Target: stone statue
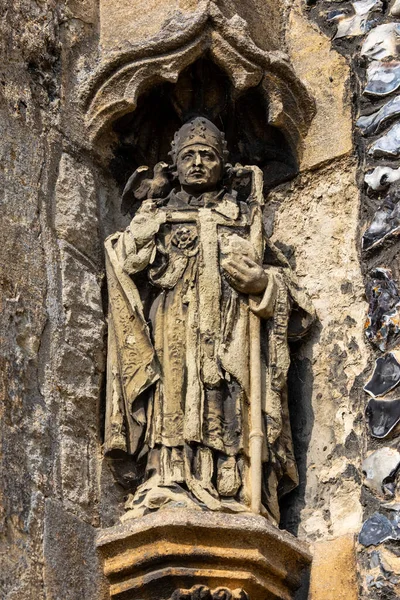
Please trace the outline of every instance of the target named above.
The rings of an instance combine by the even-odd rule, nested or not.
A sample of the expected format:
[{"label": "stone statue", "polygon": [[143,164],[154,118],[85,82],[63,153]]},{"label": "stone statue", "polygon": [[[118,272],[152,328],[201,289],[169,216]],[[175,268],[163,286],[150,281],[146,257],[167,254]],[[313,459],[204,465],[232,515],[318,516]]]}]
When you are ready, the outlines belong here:
[{"label": "stone statue", "polygon": [[[105,454],[112,457],[129,456],[132,462],[133,491],[126,504],[130,516],[138,516],[163,507],[182,507],[200,510],[258,512],[279,523],[278,497],[296,487],[298,478],[289,421],[286,378],[289,365],[288,339],[300,339],[311,325],[314,313],[311,302],[299,288],[284,256],[264,236],[262,224],[262,172],[256,167],[233,167],[225,162],[228,154],[224,135],[207,119],[198,117],[183,125],[175,135],[171,153],[173,165],[158,163],[151,180],[146,167],[140,167],[130,179],[123,195],[140,204],[128,228],[109,237],[106,242],[107,273],[109,292],[109,322]],[[251,182],[251,192],[244,202],[234,185],[246,178]]]}]

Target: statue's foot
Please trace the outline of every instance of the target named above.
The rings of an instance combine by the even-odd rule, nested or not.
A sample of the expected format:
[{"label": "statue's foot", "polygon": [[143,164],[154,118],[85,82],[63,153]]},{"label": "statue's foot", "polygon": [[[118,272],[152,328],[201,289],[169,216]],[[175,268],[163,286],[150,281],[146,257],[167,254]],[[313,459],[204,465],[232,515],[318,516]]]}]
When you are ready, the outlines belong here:
[{"label": "statue's foot", "polygon": [[172,483],[167,486],[160,485],[159,477],[155,477],[150,479],[143,484],[136,490],[135,494],[130,494],[125,504],[126,513],[121,517],[121,521],[125,521],[131,518],[137,518],[143,516],[149,512],[165,508],[186,508],[194,510],[201,510],[200,504],[190,497],[189,493],[176,483]]},{"label": "statue's foot", "polygon": [[221,500],[222,510],[225,512],[231,512],[235,513],[244,512],[252,512],[249,506],[247,506],[243,504],[241,504],[232,498],[222,498]]},{"label": "statue's foot", "polygon": [[245,505],[239,503],[232,498],[219,498],[215,489],[210,483],[206,488],[197,480],[192,478],[187,483],[189,489],[187,490],[177,483],[173,482],[167,485],[162,484],[159,476],[155,475],[137,488],[135,494],[130,494],[125,504],[126,513],[120,518],[123,522],[133,518],[141,517],[151,512],[162,509],[180,509],[184,508],[198,511],[208,509],[208,510],[226,512],[249,512],[250,509]]}]

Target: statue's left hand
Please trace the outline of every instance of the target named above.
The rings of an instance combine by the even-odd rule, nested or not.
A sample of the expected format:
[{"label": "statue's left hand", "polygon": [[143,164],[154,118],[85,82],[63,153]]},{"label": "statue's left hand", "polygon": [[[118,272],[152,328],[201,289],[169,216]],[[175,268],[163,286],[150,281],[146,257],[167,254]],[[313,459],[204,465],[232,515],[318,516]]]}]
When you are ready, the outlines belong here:
[{"label": "statue's left hand", "polygon": [[148,200],[143,202],[141,208],[133,218],[129,226],[130,232],[135,239],[138,245],[142,246],[151,241],[158,232],[162,224],[166,222],[166,214],[158,210],[153,200]]},{"label": "statue's left hand", "polygon": [[267,286],[268,281],[268,277],[261,265],[246,255],[241,255],[235,254],[225,258],[221,261],[221,265],[225,272],[230,283],[237,291],[248,294],[259,294],[263,293]]}]

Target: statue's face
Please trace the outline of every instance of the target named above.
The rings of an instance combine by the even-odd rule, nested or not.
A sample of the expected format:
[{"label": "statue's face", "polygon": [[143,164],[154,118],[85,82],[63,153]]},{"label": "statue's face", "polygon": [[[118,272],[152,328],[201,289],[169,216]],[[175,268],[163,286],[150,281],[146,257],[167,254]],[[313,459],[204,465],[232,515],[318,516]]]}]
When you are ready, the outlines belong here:
[{"label": "statue's face", "polygon": [[183,149],[178,156],[177,161],[177,168],[179,181],[183,189],[191,193],[200,193],[215,189],[222,176],[223,167],[221,159],[214,149],[208,146],[200,144],[197,144]]}]

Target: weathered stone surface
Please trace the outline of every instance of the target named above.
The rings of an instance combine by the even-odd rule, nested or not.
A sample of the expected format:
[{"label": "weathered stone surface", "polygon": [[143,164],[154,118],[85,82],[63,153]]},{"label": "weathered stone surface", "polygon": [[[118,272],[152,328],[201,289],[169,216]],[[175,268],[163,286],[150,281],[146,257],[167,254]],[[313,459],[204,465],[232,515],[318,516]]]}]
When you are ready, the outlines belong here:
[{"label": "weathered stone surface", "polygon": [[[40,600],[44,597],[42,569],[43,552],[42,541],[44,496],[52,492],[52,450],[53,434],[49,407],[39,388],[39,380],[43,365],[42,335],[47,321],[45,302],[47,278],[43,242],[43,170],[46,164],[47,144],[42,129],[50,124],[46,114],[48,98],[45,86],[36,86],[35,67],[47,69],[44,65],[57,55],[57,19],[52,8],[30,3],[16,2],[7,7],[7,19],[2,19],[0,25],[1,49],[0,106],[0,246],[1,250],[0,267],[0,462],[0,596],[9,600],[34,597]],[[57,82],[57,77],[49,74],[48,81]],[[43,34],[38,36],[39,24],[43,24]],[[27,70],[28,62],[32,62],[32,71]]]},{"label": "weathered stone surface", "polygon": [[201,585],[192,586],[190,589],[184,589],[180,588],[175,590],[172,595],[171,600],[195,600],[200,597],[205,600],[248,600],[248,594],[241,588],[237,588],[233,590],[226,587],[219,586],[219,588],[211,589],[207,586]]},{"label": "weathered stone surface", "polygon": [[358,600],[359,596],[358,591],[356,559],[354,537],[351,535],[345,535],[334,540],[321,542],[314,544],[313,553],[313,564],[311,574],[309,600]]},{"label": "weathered stone surface", "polygon": [[59,169],[55,192],[55,229],[57,236],[70,244],[94,261],[98,261],[100,254],[97,197],[97,191],[92,172],[84,164],[80,163],[68,153],[63,153],[59,165]]},{"label": "weathered stone surface", "polygon": [[358,222],[359,198],[355,182],[355,166],[352,159],[338,161],[314,174],[307,173],[270,195],[266,204],[274,223],[274,239],[290,259],[303,286],[307,280],[307,288],[316,309],[319,325],[295,356],[294,363],[298,369],[301,360],[309,365],[309,370],[301,370],[301,379],[304,383],[298,420],[293,422],[295,445],[300,444],[306,464],[302,462],[303,483],[289,512],[289,519],[301,520],[299,533],[313,539],[331,534],[343,535],[343,527],[355,532],[361,526],[360,477],[355,476],[361,465],[359,436],[363,428],[364,396],[360,388],[354,385],[354,378],[365,368],[369,355],[360,325],[365,315],[366,305],[357,249],[355,242]]},{"label": "weathered stone surface", "polygon": [[400,463],[400,454],[397,449],[384,446],[369,454],[363,462],[362,467],[365,479],[364,484],[380,496],[384,498],[394,498],[394,479]]},{"label": "weathered stone surface", "polygon": [[[162,29],[170,28],[172,33],[189,26],[202,14],[206,13],[209,3],[201,0],[152,0],[145,5],[141,2],[100,0],[101,48],[106,51],[115,50],[119,47],[134,43],[144,43],[150,38],[157,35]],[[220,0],[216,3],[227,19],[238,16],[245,20],[255,42],[263,49],[279,49],[284,26],[285,8],[278,3],[271,1],[252,0],[244,3],[238,0]]]},{"label": "weathered stone surface", "polygon": [[377,600],[384,598],[391,600],[397,600],[399,593],[399,582],[398,575],[400,568],[397,556],[382,545],[377,548],[373,547],[363,553],[360,562],[366,575],[362,574],[363,592],[362,598]]},{"label": "weathered stone surface", "polygon": [[[383,544],[394,546],[393,540],[397,539],[399,505],[396,497],[397,479],[395,463],[393,473],[387,455],[398,446],[400,403],[395,389],[386,394],[396,382],[397,366],[387,353],[382,359],[382,351],[397,351],[395,306],[389,312],[387,304],[398,284],[399,277],[395,220],[396,176],[396,170],[388,166],[388,161],[399,155],[399,124],[394,95],[398,86],[399,23],[394,20],[398,3],[394,1],[382,6],[373,1],[357,3],[359,9],[374,5],[378,8],[367,26],[364,36],[335,41],[333,45],[348,57],[353,71],[353,78],[366,83],[363,92],[353,86],[353,102],[360,117],[359,124],[364,134],[375,136],[368,142],[356,130],[355,141],[360,164],[361,217],[363,230],[371,223],[364,239],[364,249],[370,248],[361,257],[362,269],[366,276],[367,297],[371,292],[371,278],[374,285],[372,300],[374,314],[370,309],[369,318],[370,323],[366,332],[372,342],[380,348],[374,348],[376,368],[372,379],[373,361],[354,383],[358,386],[362,382],[367,392],[375,397],[369,399],[365,413],[369,427],[364,433],[363,451],[373,451],[364,464],[375,475],[375,479],[367,478],[362,492],[363,518],[364,523],[358,540],[371,548],[359,552],[360,588],[359,597],[371,600],[386,598],[391,600],[398,597],[398,570],[384,565],[382,554]],[[349,12],[349,3],[343,4],[343,9],[333,10],[333,4],[321,1],[314,12],[321,24],[328,16],[327,21],[333,22],[341,19],[340,11]],[[376,274],[385,273],[390,275],[392,290],[387,284],[381,285]],[[382,201],[381,189],[389,188],[395,202]],[[369,187],[366,194],[361,181],[363,174]],[[384,497],[393,499],[384,503]],[[393,447],[386,449],[383,443]]]},{"label": "weathered stone surface", "polygon": [[[88,358],[92,361],[93,368],[100,372],[104,369],[104,349],[103,345],[104,327],[104,318],[101,291],[102,274],[96,266],[83,254],[64,242],[59,243],[61,263],[61,279],[62,289],[61,298],[64,314],[64,339],[66,344],[78,351],[79,361]],[[77,383],[75,379],[71,382],[75,391]],[[75,366],[71,365],[71,369],[76,377]],[[83,373],[89,374],[87,369],[82,369]],[[98,381],[93,384],[98,389]]]},{"label": "weathered stone surface", "polygon": [[155,0],[146,3],[145,10],[142,2],[133,2],[129,0],[117,1],[101,0],[100,5],[101,33],[101,45],[104,50],[114,49],[129,42],[144,42],[147,38],[155,36],[165,24],[167,20],[175,17],[179,23],[179,15],[182,25],[185,23],[185,15],[193,18],[193,14],[199,7],[199,0],[176,0],[172,2]]},{"label": "weathered stone surface", "polygon": [[[105,242],[109,301],[109,322],[105,435],[104,453],[111,458],[125,454],[130,461],[140,464],[141,456],[148,452],[145,469],[135,477],[127,504],[129,518],[141,517],[149,511],[174,507],[266,514],[277,524],[280,518],[278,491],[281,485],[291,489],[297,485],[297,472],[293,468],[292,447],[286,391],[286,379],[289,366],[290,311],[282,308],[292,299],[303,316],[297,326],[296,339],[304,337],[314,320],[315,312],[305,290],[300,288],[279,250],[270,244],[263,263],[259,262],[266,244],[263,229],[263,173],[258,166],[228,167],[235,180],[251,179],[251,211],[234,202],[236,191],[224,177],[225,163],[229,157],[225,135],[207,118],[195,117],[175,132],[171,147],[172,165],[162,162],[156,164],[152,179],[146,166],[134,171],[124,189],[123,200],[141,204],[126,231],[116,233]],[[158,289],[150,309],[139,297],[149,297],[155,285]],[[179,173],[176,188],[171,187],[171,168]],[[224,308],[234,302],[236,309],[227,313]],[[145,323],[151,319],[152,337]],[[268,331],[262,324],[268,319]]]},{"label": "weathered stone surface", "polygon": [[[60,426],[59,414],[71,412],[67,401],[62,402],[58,393],[59,382],[54,363],[59,348],[57,334],[63,321],[60,267],[54,225],[56,206],[54,196],[61,148],[67,137],[60,133],[61,114],[71,120],[70,105],[60,105],[62,71],[60,61],[60,22],[64,19],[63,32],[79,29],[78,21],[70,20],[73,2],[59,4],[26,0],[7,5],[7,18],[1,20],[0,146],[1,216],[1,301],[1,391],[0,426],[1,430],[0,537],[0,596],[8,600],[39,599],[47,597],[43,577],[43,517],[45,497],[64,496],[60,480],[60,464],[66,473],[65,502],[69,493],[76,497],[77,478],[90,489],[90,512],[95,511],[94,491],[99,488],[93,477],[88,477],[85,466],[85,455],[92,466],[90,472],[97,471],[97,405],[83,407],[79,419],[81,431],[77,433],[75,421],[73,436],[80,444],[79,464],[72,464],[67,448],[70,437]],[[70,234],[76,225],[70,219],[77,196],[73,193],[69,198],[71,211],[63,222]],[[86,223],[86,239],[93,249],[97,235]],[[88,441],[87,420],[92,422],[91,436]],[[85,235],[81,228],[77,245],[87,252],[79,242]],[[81,218],[82,202],[75,214]],[[93,189],[87,197],[91,202],[94,198]],[[96,222],[96,208],[90,226]],[[80,16],[85,18],[82,4]],[[64,71],[64,83],[69,79]]]},{"label": "weathered stone surface", "polygon": [[[205,87],[204,108],[199,112],[194,98],[194,105],[189,107],[192,91],[176,101],[171,95],[170,85],[167,94],[174,106],[179,121],[186,120],[189,115],[207,113],[219,122],[218,107],[222,108],[218,100],[227,82],[221,84],[226,72],[234,87],[229,93],[233,100],[240,91],[250,90],[259,83],[263,75],[263,84],[258,91],[258,102],[269,104],[264,116],[268,115],[269,124],[279,127],[284,133],[292,149],[296,153],[314,115],[314,102],[292,68],[287,56],[280,51],[270,51],[256,45],[245,20],[236,14],[229,19],[216,3],[210,2],[201,5],[192,18],[174,19],[156,36],[147,41],[146,46],[141,42],[122,48],[119,52],[102,55],[100,64],[95,73],[80,89],[81,105],[92,144],[103,146],[105,152],[111,139],[98,140],[99,136],[107,136],[114,121],[135,110],[142,95],[161,82],[170,82],[183,92],[179,77],[183,74],[195,80],[195,87]],[[206,85],[196,68],[197,62],[207,58],[222,70],[216,91],[208,76]],[[154,133],[156,138],[170,134],[169,124],[164,122],[164,127]],[[194,69],[193,75],[189,75],[189,67]],[[147,118],[152,121],[153,109]],[[257,120],[260,116],[255,110],[254,116]],[[156,82],[153,75],[156,71],[158,75]],[[155,121],[156,129],[161,125]],[[255,103],[249,99],[253,108]],[[121,61],[126,65],[121,68]]]},{"label": "weathered stone surface", "polygon": [[292,5],[289,16],[286,32],[286,41],[290,58],[298,75],[311,92],[316,102],[317,111],[304,144],[304,152],[301,164],[302,169],[312,168],[338,157],[351,153],[353,147],[352,138],[352,125],[351,102],[349,91],[349,80],[350,72],[347,60],[332,49],[330,40],[314,25],[310,21],[303,12],[303,4],[300,0],[296,0]]},{"label": "weathered stone surface", "polygon": [[311,558],[306,545],[301,543],[292,536],[273,527],[262,517],[255,516],[202,513],[179,509],[166,511],[136,519],[101,532],[97,542],[102,557],[104,573],[107,577],[110,585],[109,591],[111,598],[118,600],[139,598],[168,600],[177,589],[201,584],[210,588],[225,587],[230,589],[241,588],[252,598],[262,597],[266,600],[291,598],[300,583],[302,572],[309,564]]},{"label": "weathered stone surface", "polygon": [[44,527],[44,580],[47,600],[59,600],[63,599],[74,600],[107,600],[106,584],[101,571],[95,544],[96,529],[68,513],[60,502],[52,500],[46,500]]}]

